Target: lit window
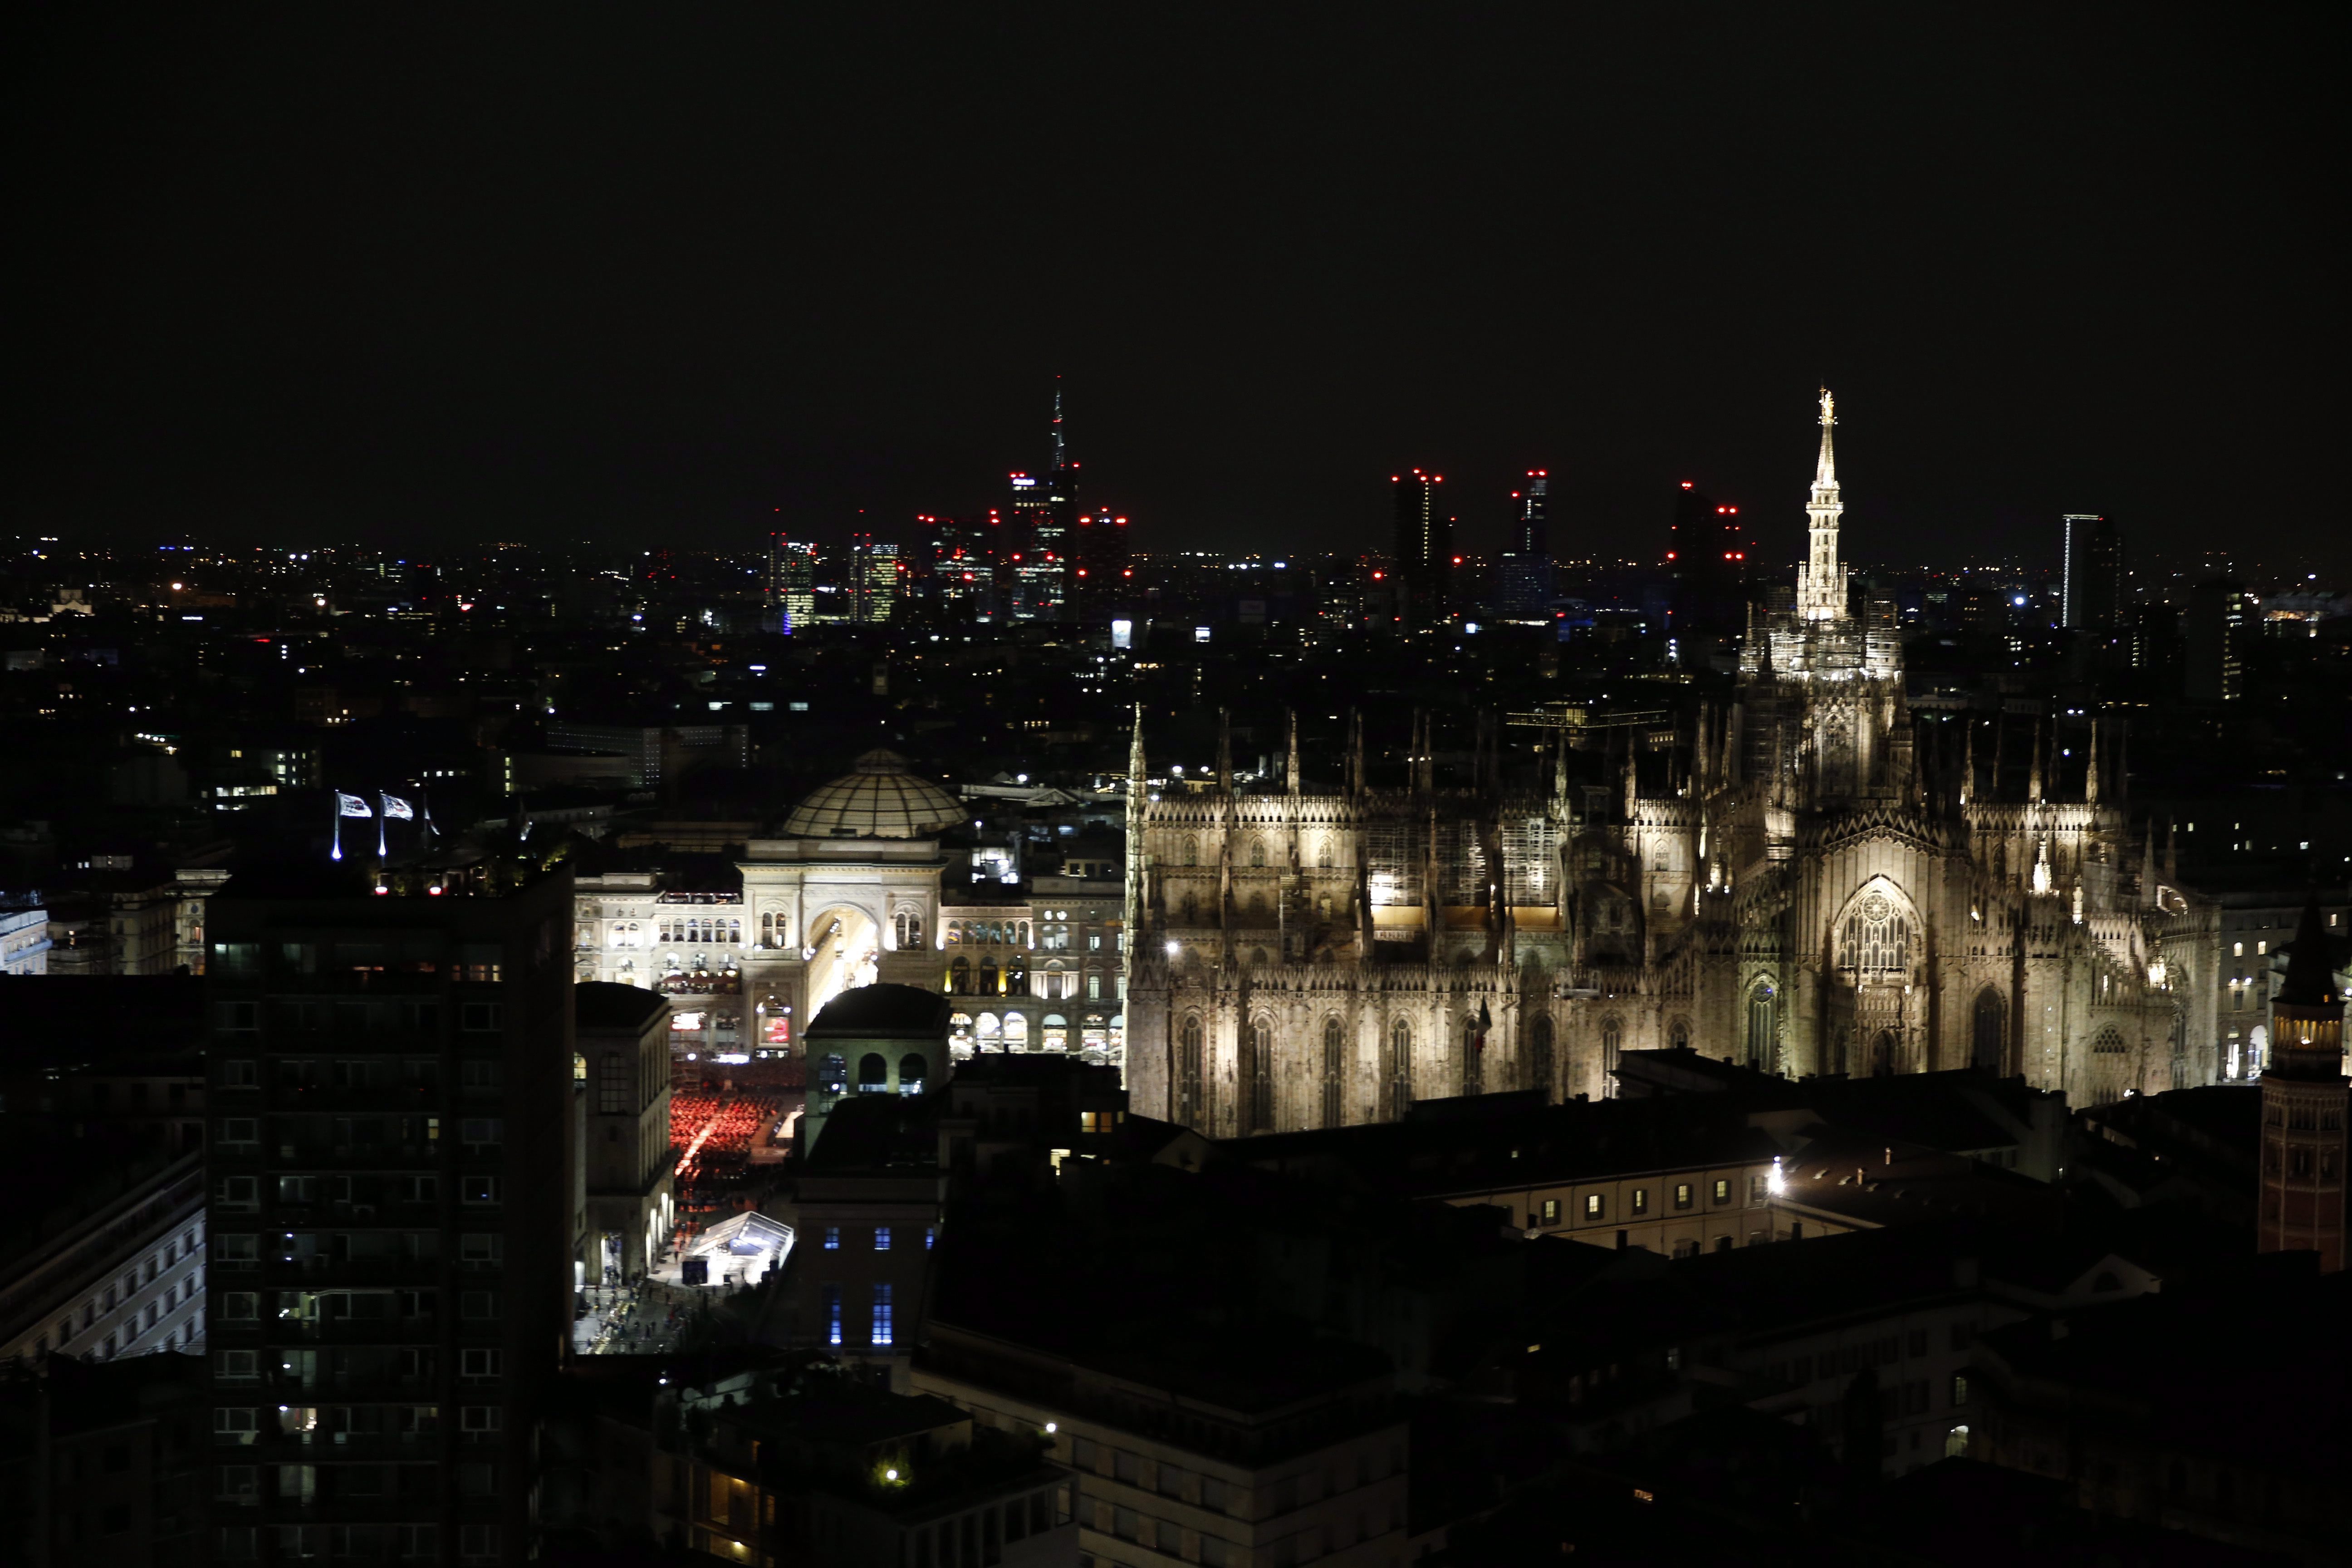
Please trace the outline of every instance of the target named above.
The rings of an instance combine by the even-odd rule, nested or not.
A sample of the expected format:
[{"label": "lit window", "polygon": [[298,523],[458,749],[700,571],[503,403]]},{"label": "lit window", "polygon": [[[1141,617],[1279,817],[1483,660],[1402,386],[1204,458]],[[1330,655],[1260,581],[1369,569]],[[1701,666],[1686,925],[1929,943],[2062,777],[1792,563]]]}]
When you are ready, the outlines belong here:
[{"label": "lit window", "polygon": [[876,1226],[874,1233],[874,1249],[877,1251],[891,1250],[891,1231],[889,1226]]},{"label": "lit window", "polygon": [[840,1227],[836,1226],[825,1226],[823,1234],[823,1247],[826,1250],[839,1250],[841,1246],[840,1236]]},{"label": "lit window", "polygon": [[872,1312],[872,1344],[878,1346],[887,1346],[893,1344],[893,1287],[888,1284],[877,1284],[874,1288]]},{"label": "lit window", "polygon": [[826,1344],[836,1346],[842,1344],[842,1303],[840,1284],[828,1283],[820,1287],[826,1329]]},{"label": "lit window", "polygon": [[1589,1220],[1599,1220],[1605,1216],[1605,1202],[1604,1195],[1600,1194],[1591,1194],[1586,1197],[1584,1206],[1585,1217]]}]

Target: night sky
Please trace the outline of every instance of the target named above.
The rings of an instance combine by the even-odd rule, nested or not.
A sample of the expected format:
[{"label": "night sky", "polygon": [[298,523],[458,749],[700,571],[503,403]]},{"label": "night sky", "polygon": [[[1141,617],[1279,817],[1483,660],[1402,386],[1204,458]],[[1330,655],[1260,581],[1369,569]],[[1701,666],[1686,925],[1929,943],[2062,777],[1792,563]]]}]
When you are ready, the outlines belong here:
[{"label": "night sky", "polygon": [[1559,552],[1655,555],[1677,479],[1743,505],[1773,560],[1800,554],[1817,382],[1838,392],[1851,556],[1905,563],[2054,553],[2059,511],[2116,515],[2140,553],[2235,545],[2242,559],[2352,568],[2345,509],[2344,41],[2340,8],[1544,6],[1520,8],[856,7],[461,8],[420,22],[401,7],[51,9],[10,35],[14,529],[130,542],[161,537],[445,545],[482,538],[745,548],[774,521],[823,537],[997,504],[1008,469],[1041,467],[1056,373],[1091,500],[1131,515],[1139,547],[1347,549],[1385,541],[1389,473],[1417,463],[1446,472],[1469,546],[1495,548],[1517,473],[1551,470]]}]

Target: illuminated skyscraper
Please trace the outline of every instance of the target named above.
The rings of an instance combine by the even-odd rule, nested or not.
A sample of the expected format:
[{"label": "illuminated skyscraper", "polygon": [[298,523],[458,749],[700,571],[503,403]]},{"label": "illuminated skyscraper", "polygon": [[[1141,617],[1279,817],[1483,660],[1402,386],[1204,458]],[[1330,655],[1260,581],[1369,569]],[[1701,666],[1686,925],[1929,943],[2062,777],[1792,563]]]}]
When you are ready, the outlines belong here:
[{"label": "illuminated skyscraper", "polygon": [[813,542],[790,540],[782,532],[771,535],[767,585],[767,607],[769,623],[775,630],[788,634],[813,624],[814,617],[818,550]]},{"label": "illuminated skyscraper", "polygon": [[1512,540],[1508,553],[1550,560],[1548,507],[1548,470],[1529,470],[1523,489],[1513,492],[1514,514]]},{"label": "illuminated skyscraper", "polygon": [[1553,562],[1549,544],[1547,470],[1529,470],[1521,489],[1512,492],[1513,513],[1507,550],[1496,564],[1496,607],[1508,618],[1525,620],[1545,618],[1549,614],[1553,587]]},{"label": "illuminated skyscraper", "polygon": [[850,620],[859,624],[885,624],[891,618],[900,589],[901,563],[898,545],[876,542],[869,536],[858,535],[851,544]]},{"label": "illuminated skyscraper", "polygon": [[2124,600],[2124,549],[2118,528],[2109,518],[2092,514],[2064,514],[2063,519],[2062,626],[2070,629],[2113,631],[2121,626]]},{"label": "illuminated skyscraper", "polygon": [[1013,619],[1058,620],[1068,592],[1071,552],[1077,514],[1076,464],[1068,460],[1065,440],[1060,388],[1056,382],[1052,425],[1052,463],[1043,477],[1016,472],[1011,476],[1011,593]]},{"label": "illuminated skyscraper", "polygon": [[1442,623],[1448,615],[1453,565],[1453,518],[1444,510],[1442,477],[1415,468],[1391,478],[1394,489],[1394,569],[1402,590],[1398,596],[1400,618],[1412,626]]}]

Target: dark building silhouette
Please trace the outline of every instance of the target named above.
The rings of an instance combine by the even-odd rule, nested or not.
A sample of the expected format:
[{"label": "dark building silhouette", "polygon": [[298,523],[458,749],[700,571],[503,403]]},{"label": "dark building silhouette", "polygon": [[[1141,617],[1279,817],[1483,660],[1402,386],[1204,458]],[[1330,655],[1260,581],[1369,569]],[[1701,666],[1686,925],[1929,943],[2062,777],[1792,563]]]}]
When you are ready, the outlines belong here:
[{"label": "dark building silhouette", "polygon": [[578,1258],[570,869],[480,866],[393,871],[383,883],[355,868],[279,868],[236,875],[212,903],[209,1179],[207,1305],[215,1558],[367,1556],[486,1563],[522,1562],[531,1548],[534,1416],[569,1343]]},{"label": "dark building silhouette", "polygon": [[2323,1272],[2342,1269],[2345,1259],[2345,1170],[2347,1081],[2342,1071],[2344,998],[2335,984],[2334,957],[2315,891],[2305,909],[2272,1012],[2273,1037],[2270,1065],[2263,1078],[2263,1139],[2259,1243],[2262,1252],[2316,1250]]},{"label": "dark building silhouette", "polygon": [[1675,584],[1672,619],[1675,634],[1685,638],[1736,637],[1741,633],[1745,623],[1748,577],[1746,537],[1737,507],[1717,503],[1685,481],[1676,499],[1668,560]]},{"label": "dark building silhouette", "polygon": [[2190,592],[2189,609],[2182,627],[2186,662],[2186,696],[2190,702],[2211,704],[2233,701],[2242,697],[2242,640],[2247,635],[2247,596],[2242,584],[2228,578],[2212,578],[2198,584]]},{"label": "dark building silhouette", "polygon": [[1453,520],[1444,510],[1443,477],[1414,468],[1391,479],[1394,489],[1394,571],[1399,581],[1398,616],[1406,625],[1418,626],[1444,622],[1449,613],[1454,561]]},{"label": "dark building silhouette", "polygon": [[2125,556],[2121,533],[2113,520],[2098,515],[2067,514],[2063,519],[2063,550],[2060,622],[2064,628],[2107,632],[2120,628],[2123,623]]}]

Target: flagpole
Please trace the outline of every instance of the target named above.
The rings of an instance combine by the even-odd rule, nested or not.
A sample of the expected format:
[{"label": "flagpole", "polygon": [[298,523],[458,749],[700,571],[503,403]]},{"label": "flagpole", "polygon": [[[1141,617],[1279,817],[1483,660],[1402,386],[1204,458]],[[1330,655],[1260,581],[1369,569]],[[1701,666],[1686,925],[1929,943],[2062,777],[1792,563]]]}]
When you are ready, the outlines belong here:
[{"label": "flagpole", "polygon": [[335,796],[333,803],[334,815],[333,845],[331,858],[338,862],[342,858],[340,844],[340,826],[342,816],[341,795],[337,792],[331,792]]},{"label": "flagpole", "polygon": [[387,858],[386,832],[389,815],[386,794],[379,790],[379,861]]}]

